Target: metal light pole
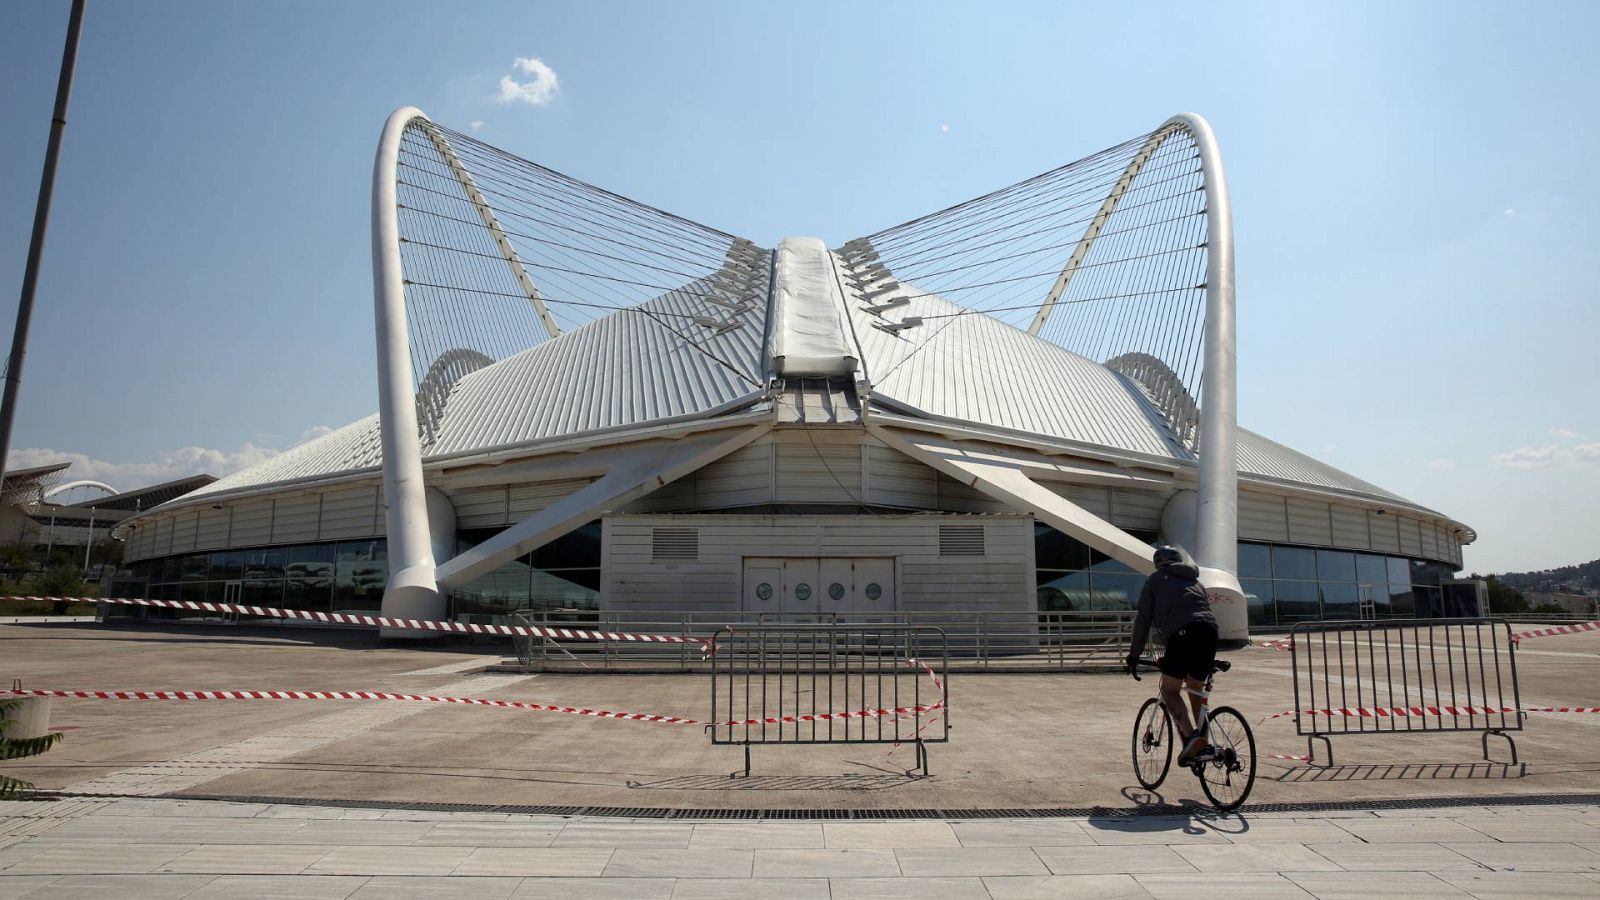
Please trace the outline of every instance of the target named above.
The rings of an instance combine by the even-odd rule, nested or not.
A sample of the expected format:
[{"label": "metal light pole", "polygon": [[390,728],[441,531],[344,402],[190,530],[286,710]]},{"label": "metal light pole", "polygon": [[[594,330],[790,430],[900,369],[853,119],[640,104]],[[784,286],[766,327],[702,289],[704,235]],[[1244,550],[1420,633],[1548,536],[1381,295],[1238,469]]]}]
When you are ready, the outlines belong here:
[{"label": "metal light pole", "polygon": [[86,541],[84,564],[86,578],[90,567],[90,555],[92,550],[93,540],[93,531],[95,519],[95,508],[91,506],[91,513],[89,521],[88,535]]},{"label": "metal light pole", "polygon": [[54,111],[23,281],[11,353],[6,366],[3,395],[0,399],[0,479],[4,476],[15,413],[17,392],[20,381],[52,198],[58,159],[65,127],[86,0],[74,0],[69,21]]}]

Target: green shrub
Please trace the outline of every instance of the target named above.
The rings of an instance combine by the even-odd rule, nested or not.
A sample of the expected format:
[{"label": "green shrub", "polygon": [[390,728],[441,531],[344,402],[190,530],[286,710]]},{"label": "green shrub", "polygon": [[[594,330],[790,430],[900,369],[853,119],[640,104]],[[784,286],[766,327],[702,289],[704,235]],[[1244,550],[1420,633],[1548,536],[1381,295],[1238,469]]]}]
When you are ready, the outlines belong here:
[{"label": "green shrub", "polygon": [[[39,755],[50,749],[64,737],[59,733],[50,733],[43,736],[25,739],[0,737],[0,760],[18,759]],[[13,799],[33,788],[32,783],[0,775],[0,799]],[[21,705],[21,700],[13,698],[0,701],[0,729],[15,723],[3,717],[8,713]]]}]

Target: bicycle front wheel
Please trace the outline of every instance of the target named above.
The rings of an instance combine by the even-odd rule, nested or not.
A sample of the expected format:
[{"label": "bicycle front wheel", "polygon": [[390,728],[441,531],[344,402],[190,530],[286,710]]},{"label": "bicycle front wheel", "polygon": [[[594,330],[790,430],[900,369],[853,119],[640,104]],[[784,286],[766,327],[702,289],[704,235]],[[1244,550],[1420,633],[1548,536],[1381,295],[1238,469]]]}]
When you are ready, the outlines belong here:
[{"label": "bicycle front wheel", "polygon": [[1232,707],[1221,707],[1211,712],[1205,728],[1210,747],[1207,757],[1197,764],[1197,771],[1205,794],[1219,811],[1232,811],[1242,805],[1250,794],[1256,776],[1256,748],[1252,731],[1243,716]]},{"label": "bicycle front wheel", "polygon": [[1149,698],[1141,707],[1137,716],[1132,741],[1132,756],[1135,775],[1140,785],[1148,790],[1154,790],[1163,782],[1170,766],[1174,733],[1171,719],[1164,705],[1156,698]]}]

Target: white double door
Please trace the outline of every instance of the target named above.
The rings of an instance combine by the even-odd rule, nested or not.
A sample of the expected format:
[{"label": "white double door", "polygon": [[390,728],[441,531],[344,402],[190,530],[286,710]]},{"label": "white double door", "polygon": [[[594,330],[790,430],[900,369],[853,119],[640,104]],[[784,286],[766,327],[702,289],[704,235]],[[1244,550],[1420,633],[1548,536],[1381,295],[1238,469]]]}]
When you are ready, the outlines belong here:
[{"label": "white double door", "polygon": [[811,616],[832,613],[868,614],[893,612],[896,608],[893,558],[835,558],[746,558],[744,564],[743,610],[747,612],[795,616]]}]

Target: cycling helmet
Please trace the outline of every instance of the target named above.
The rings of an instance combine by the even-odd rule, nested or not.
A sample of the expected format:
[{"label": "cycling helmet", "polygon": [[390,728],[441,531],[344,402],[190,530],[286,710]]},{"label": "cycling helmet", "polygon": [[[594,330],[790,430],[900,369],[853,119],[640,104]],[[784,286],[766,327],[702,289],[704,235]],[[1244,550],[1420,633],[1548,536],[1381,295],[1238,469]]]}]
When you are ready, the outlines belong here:
[{"label": "cycling helmet", "polygon": [[1155,548],[1153,559],[1154,564],[1158,568],[1173,564],[1182,563],[1184,558],[1182,552],[1175,547],[1168,545],[1160,545]]}]

